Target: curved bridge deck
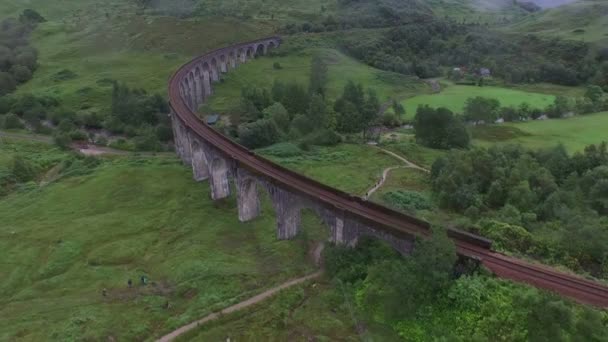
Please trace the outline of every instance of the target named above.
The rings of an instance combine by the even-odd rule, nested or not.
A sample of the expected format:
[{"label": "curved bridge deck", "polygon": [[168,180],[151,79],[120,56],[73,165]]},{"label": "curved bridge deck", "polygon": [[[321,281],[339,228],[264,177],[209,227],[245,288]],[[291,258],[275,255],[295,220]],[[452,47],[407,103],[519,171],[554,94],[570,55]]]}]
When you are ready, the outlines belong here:
[{"label": "curved bridge deck", "polygon": [[[281,41],[279,37],[271,37],[220,49],[196,58],[179,69],[170,80],[169,89],[171,115],[175,138],[176,151],[185,164],[193,168],[194,178],[198,181],[209,180],[213,200],[230,196],[230,180],[234,179],[236,183],[239,218],[243,222],[255,218],[259,213],[258,185],[264,188],[269,192],[277,217],[277,238],[288,239],[296,235],[299,228],[300,210],[306,208],[315,210],[330,228],[332,241],[339,244],[355,245],[360,237],[368,235],[383,239],[404,254],[409,253],[416,238],[425,238],[431,234],[429,223],[370,202],[320,183],[283,167],[255,154],[202,122],[196,115],[196,110],[212,93],[212,84],[220,79],[222,74],[279,45]],[[488,240],[469,234],[453,233],[449,235],[455,242],[459,254],[478,259],[498,276],[553,291],[583,303],[608,308],[608,287],[582,278],[492,252]]]}]

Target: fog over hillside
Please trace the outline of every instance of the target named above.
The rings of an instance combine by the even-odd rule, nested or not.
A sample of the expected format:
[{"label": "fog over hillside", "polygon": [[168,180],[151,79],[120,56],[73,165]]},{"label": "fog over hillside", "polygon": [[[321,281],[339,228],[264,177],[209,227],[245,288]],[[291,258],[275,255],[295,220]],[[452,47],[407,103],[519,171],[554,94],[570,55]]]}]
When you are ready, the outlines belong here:
[{"label": "fog over hillside", "polygon": [[[476,0],[472,3],[479,9],[484,10],[498,10],[513,5],[513,0]],[[532,2],[544,8],[549,8],[558,6],[578,1],[579,0],[517,0],[523,2]]]},{"label": "fog over hillside", "polygon": [[547,8],[554,7],[570,3],[577,1],[578,0],[530,0],[543,8]]}]

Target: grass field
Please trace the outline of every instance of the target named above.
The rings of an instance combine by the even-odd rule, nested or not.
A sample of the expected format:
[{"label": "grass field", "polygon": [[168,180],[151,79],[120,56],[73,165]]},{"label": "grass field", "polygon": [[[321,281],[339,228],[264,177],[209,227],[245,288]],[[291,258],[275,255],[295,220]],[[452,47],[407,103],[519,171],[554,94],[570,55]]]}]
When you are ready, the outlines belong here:
[{"label": "grass field", "polygon": [[379,180],[384,169],[391,166],[399,165],[400,162],[376,149],[365,145],[344,144],[333,147],[315,147],[311,152],[301,152],[290,155],[277,155],[272,147],[257,151],[262,155],[267,157],[280,164],[326,184],[344,191],[356,194],[363,194],[374,184]]},{"label": "grass field", "polygon": [[[17,192],[0,200],[0,326],[0,340],[108,340],[141,340],[162,333],[257,293],[282,281],[312,271],[312,266],[307,260],[309,245],[308,237],[324,230],[318,218],[304,214],[304,234],[298,239],[288,242],[276,240],[274,215],[268,201],[264,201],[263,215],[251,223],[243,224],[238,221],[234,199],[215,203],[210,200],[207,183],[195,184],[191,179],[191,171],[173,159],[141,158],[119,158],[105,161],[92,174],[64,179],[43,188]],[[148,286],[139,286],[139,277],[144,274],[150,278]],[[133,289],[127,287],[127,279],[136,281]],[[103,288],[107,289],[107,297],[102,296]]]},{"label": "grass field", "polygon": [[499,100],[502,106],[517,106],[523,103],[527,103],[534,108],[543,108],[554,102],[555,96],[546,94],[523,91],[512,89],[490,86],[482,87],[448,84],[440,93],[416,96],[402,101],[406,111],[406,118],[411,119],[415,116],[418,105],[428,105],[435,108],[442,107],[447,108],[456,113],[462,113],[464,108],[465,103],[468,98],[480,96]]},{"label": "grass field", "polygon": [[[217,111],[225,111],[237,105],[242,88],[255,86],[270,89],[275,80],[286,82],[296,82],[308,87],[311,60],[315,54],[319,54],[328,66],[328,80],[327,89],[329,98],[335,98],[340,95],[346,83],[350,80],[360,83],[365,87],[374,89],[382,102],[390,98],[398,98],[418,94],[425,91],[427,87],[421,82],[407,76],[375,69],[332,49],[307,49],[298,53],[291,53],[283,57],[260,58],[240,66],[237,70],[227,74],[223,83],[217,85],[209,107]],[[273,68],[273,63],[279,63],[282,68],[278,70]]]},{"label": "grass field", "polygon": [[472,129],[474,143],[484,146],[488,146],[493,144],[518,143],[533,149],[553,147],[560,143],[564,145],[569,152],[582,151],[588,145],[608,141],[608,112],[574,117],[566,119],[558,119],[542,121],[533,121],[522,123],[509,123],[500,125],[478,126]]},{"label": "grass field", "polygon": [[229,338],[233,341],[368,341],[400,341],[399,337],[389,327],[365,320],[361,317],[354,302],[353,294],[332,283],[325,279],[296,287],[282,292],[265,302],[245,311],[228,315],[217,321],[204,326],[182,337],[177,341],[225,341]]}]

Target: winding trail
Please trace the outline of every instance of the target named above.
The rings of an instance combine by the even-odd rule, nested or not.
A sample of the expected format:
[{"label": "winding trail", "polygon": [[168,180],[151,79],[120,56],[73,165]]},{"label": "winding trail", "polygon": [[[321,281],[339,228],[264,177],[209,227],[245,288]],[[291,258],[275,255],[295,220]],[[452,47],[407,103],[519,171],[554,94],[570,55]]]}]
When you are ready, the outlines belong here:
[{"label": "winding trail", "polygon": [[[319,277],[324,273],[322,267],[319,271],[302,277],[290,280],[248,299],[226,308],[216,313],[212,313],[198,320],[183,326],[158,339],[157,342],[167,342],[175,340],[178,337],[206,323],[220,318],[225,315],[241,310],[261,302],[269,298],[283,290]],[[321,258],[324,247],[324,243],[319,243],[312,252],[315,264],[318,266],[322,266],[322,260]]]},{"label": "winding trail", "polygon": [[383,186],[387,179],[390,172],[396,169],[405,168],[409,168],[418,170],[422,171],[426,173],[431,173],[428,169],[422,167],[391,151],[375,146],[384,153],[388,154],[397,159],[403,162],[406,165],[398,166],[394,166],[384,169],[381,179],[369,190],[368,190],[364,196],[364,199],[369,199],[369,197]]}]

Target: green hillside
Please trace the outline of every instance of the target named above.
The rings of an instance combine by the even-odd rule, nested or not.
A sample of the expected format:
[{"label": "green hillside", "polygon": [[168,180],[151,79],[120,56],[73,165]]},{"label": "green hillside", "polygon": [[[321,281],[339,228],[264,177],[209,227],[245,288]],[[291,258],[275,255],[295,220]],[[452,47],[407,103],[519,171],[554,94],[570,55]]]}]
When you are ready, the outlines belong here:
[{"label": "green hillside", "polygon": [[526,16],[524,19],[513,24],[508,27],[508,30],[519,33],[534,33],[549,36],[593,42],[599,43],[608,41],[608,2],[601,0],[579,0],[579,1]]}]

